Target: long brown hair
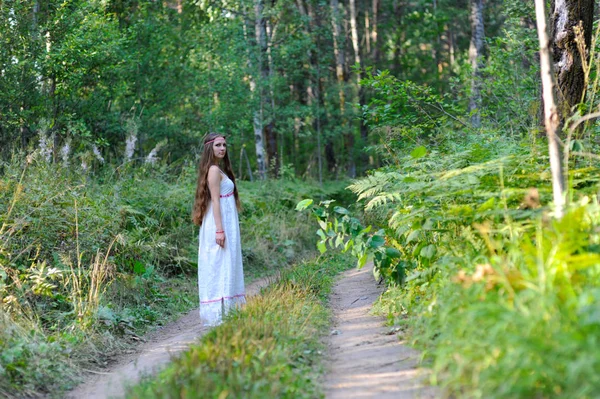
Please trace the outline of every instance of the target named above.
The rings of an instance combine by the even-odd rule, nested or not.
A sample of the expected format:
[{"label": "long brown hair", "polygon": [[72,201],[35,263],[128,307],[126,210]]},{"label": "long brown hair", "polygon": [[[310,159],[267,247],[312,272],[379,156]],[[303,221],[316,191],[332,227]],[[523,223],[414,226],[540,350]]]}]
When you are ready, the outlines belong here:
[{"label": "long brown hair", "polygon": [[[192,213],[192,220],[195,225],[201,225],[204,217],[208,209],[211,200],[210,191],[208,187],[208,171],[212,165],[219,165],[219,159],[215,156],[212,143],[215,139],[220,137],[225,138],[224,135],[217,133],[208,133],[203,140],[203,148],[198,170],[198,175],[197,186]],[[240,204],[237,186],[235,180],[229,157],[229,151],[227,150],[223,159],[220,164],[221,170],[234,182],[234,195],[237,208],[240,209]]]}]

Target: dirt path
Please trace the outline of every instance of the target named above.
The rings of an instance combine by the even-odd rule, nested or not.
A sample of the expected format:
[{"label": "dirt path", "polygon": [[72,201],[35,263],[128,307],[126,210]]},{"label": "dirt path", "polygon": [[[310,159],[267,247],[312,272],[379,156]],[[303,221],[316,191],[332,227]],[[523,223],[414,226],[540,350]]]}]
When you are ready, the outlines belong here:
[{"label": "dirt path", "polygon": [[373,398],[392,398],[396,399],[419,398],[435,398],[440,396],[436,390],[424,384],[425,372],[418,367],[419,352],[401,343],[395,333],[390,333],[390,328],[384,326],[384,318],[370,315],[369,312],[374,302],[383,291],[383,287],[378,287],[373,277],[371,264],[360,270],[353,269],[343,274],[333,288],[330,302],[334,313],[334,325],[328,340],[328,373],[325,380],[326,399]]},{"label": "dirt path", "polygon": [[[119,398],[123,397],[126,387],[136,384],[145,375],[154,374],[168,364],[174,357],[184,351],[209,329],[202,326],[199,319],[198,309],[194,309],[176,321],[153,332],[143,338],[147,341],[137,349],[136,353],[124,356],[104,372],[91,375],[85,382],[70,392],[66,397],[70,399],[98,399]],[[256,295],[260,290],[271,282],[274,278],[265,278],[253,282],[246,287],[247,296]]]}]

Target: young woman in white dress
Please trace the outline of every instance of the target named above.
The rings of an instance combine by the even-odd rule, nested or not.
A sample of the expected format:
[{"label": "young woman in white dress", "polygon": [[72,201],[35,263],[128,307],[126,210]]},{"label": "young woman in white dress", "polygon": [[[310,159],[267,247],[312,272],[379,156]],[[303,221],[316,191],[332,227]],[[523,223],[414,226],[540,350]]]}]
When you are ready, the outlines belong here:
[{"label": "young woman in white dress", "polygon": [[215,133],[210,133],[204,138],[203,151],[200,162],[197,186],[192,216],[192,220],[196,225],[200,225],[199,240],[198,269],[200,305],[200,316],[204,325],[218,325],[231,308],[245,303],[245,293],[238,212],[240,204],[235,179],[227,152],[225,136]]}]

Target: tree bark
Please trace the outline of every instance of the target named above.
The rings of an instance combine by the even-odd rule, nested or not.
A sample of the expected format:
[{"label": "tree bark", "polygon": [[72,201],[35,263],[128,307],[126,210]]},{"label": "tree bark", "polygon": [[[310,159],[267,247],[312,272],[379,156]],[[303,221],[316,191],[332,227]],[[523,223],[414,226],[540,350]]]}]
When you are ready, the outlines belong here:
[{"label": "tree bark", "polygon": [[259,56],[258,60],[261,79],[261,83],[258,88],[260,94],[261,112],[261,119],[263,131],[262,137],[266,140],[267,148],[267,162],[274,167],[274,173],[277,174],[278,168],[277,137],[274,128],[273,118],[270,111],[266,119],[264,110],[265,105],[272,108],[272,100],[268,90],[264,88],[265,84],[270,78],[271,75],[269,61],[267,35],[267,22],[264,13],[264,0],[255,0],[255,33]]},{"label": "tree bark", "polygon": [[345,72],[345,59],[344,48],[342,40],[341,25],[341,18],[339,10],[340,6],[338,0],[330,0],[333,39],[337,81],[340,86],[339,90],[340,106],[343,113],[345,106],[345,97],[343,88],[343,84],[347,79]]},{"label": "tree bark", "polygon": [[[344,35],[342,35],[341,16],[340,10],[341,6],[338,0],[330,0],[331,13],[333,29],[334,47],[334,53],[336,61],[336,74],[339,87],[340,113],[344,141],[344,145],[348,159],[347,157],[346,167],[348,175],[352,177],[355,176],[355,166],[353,158],[354,136],[345,114],[346,114],[345,103],[345,83],[347,83],[348,79],[345,51],[346,47],[345,45]],[[333,155],[333,145],[329,141],[326,145],[326,157],[329,163],[330,155]]]},{"label": "tree bark", "polygon": [[471,0],[471,39],[469,53],[469,58],[472,70],[472,75],[471,94],[469,104],[469,111],[471,115],[471,123],[473,127],[478,128],[481,126],[481,118],[480,114],[481,100],[481,70],[483,66],[484,25],[483,12],[483,0]]},{"label": "tree bark", "polygon": [[[364,88],[359,84],[362,77],[362,69],[363,67],[361,57],[361,52],[359,44],[360,43],[358,34],[356,0],[349,0],[350,14],[351,35],[353,48],[355,55],[355,63],[359,68],[356,74],[356,82],[358,90],[358,103],[362,105],[366,101],[365,97]],[[361,137],[366,141],[368,134],[368,130],[362,118],[360,118],[360,129]]]},{"label": "tree bark", "polygon": [[[253,126],[256,158],[257,162],[258,178],[262,180],[266,179],[266,168],[263,133],[262,114],[262,98],[258,93],[259,104],[258,108],[253,111]],[[250,49],[253,45],[249,45],[246,49],[248,69],[251,71],[249,75],[249,84],[251,93],[256,96],[258,91],[251,54]],[[244,35],[248,43],[250,43],[250,39],[248,33],[248,26],[250,23],[245,13],[244,16]]]},{"label": "tree bark", "polygon": [[380,42],[378,39],[378,22],[380,5],[381,1],[379,0],[372,0],[372,10],[373,14],[371,22],[372,24],[371,36],[372,48],[372,56],[374,64],[378,66],[380,59]]},{"label": "tree bark", "polygon": [[[572,107],[582,102],[585,89],[585,76],[582,63],[582,56],[577,48],[575,28],[581,24],[586,50],[590,47],[591,41],[594,6],[594,0],[551,0],[551,31],[553,58],[558,90],[557,95],[559,117],[563,120],[570,115]],[[589,56],[585,53],[584,57]]]},{"label": "tree bark", "polygon": [[555,209],[555,216],[559,219],[563,217],[565,204],[565,187],[562,166],[562,161],[558,139],[560,127],[560,120],[556,104],[554,92],[554,76],[552,70],[551,58],[549,45],[550,41],[548,36],[546,23],[545,0],[535,0],[537,27],[540,49],[540,55],[541,75],[544,104],[545,127],[548,140],[553,192],[553,197]]}]

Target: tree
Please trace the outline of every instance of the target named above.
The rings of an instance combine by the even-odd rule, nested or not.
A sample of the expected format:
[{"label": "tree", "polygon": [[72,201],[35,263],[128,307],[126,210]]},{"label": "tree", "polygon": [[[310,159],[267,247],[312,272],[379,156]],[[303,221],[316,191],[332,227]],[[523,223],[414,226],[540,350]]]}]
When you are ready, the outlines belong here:
[{"label": "tree", "polygon": [[471,122],[473,127],[478,128],[481,126],[481,118],[480,114],[481,102],[481,71],[483,67],[484,24],[483,11],[483,0],[471,0],[471,41],[469,51],[469,59],[472,70],[471,94],[469,104],[469,111],[471,114]]},{"label": "tree", "polygon": [[551,31],[553,58],[557,84],[557,103],[560,119],[564,120],[571,112],[572,107],[582,102],[585,89],[585,75],[583,69],[582,57],[588,57],[587,53],[582,55],[577,46],[578,35],[583,37],[585,44],[585,49],[589,49],[591,41],[594,6],[594,0],[567,0],[561,1],[551,0]]},{"label": "tree", "polygon": [[562,218],[564,212],[565,196],[565,188],[559,144],[558,140],[560,128],[560,120],[556,104],[554,93],[554,76],[552,70],[552,66],[550,52],[550,42],[547,31],[545,5],[545,0],[535,0],[538,36],[540,48],[540,55],[541,75],[544,105],[545,125],[548,142],[550,162],[552,177],[553,197],[555,208],[555,214],[558,219]]}]

